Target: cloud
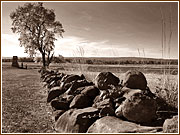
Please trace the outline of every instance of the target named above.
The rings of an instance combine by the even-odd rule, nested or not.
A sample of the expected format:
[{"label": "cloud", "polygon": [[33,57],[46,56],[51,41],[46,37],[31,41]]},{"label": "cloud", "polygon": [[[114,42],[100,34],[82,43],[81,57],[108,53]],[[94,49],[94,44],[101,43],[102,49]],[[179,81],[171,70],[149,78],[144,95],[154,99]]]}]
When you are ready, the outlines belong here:
[{"label": "cloud", "polygon": [[126,47],[122,47],[127,45],[118,45],[120,46],[114,45],[109,45],[109,40],[97,41],[90,41],[83,38],[72,36],[71,37],[67,37],[62,39],[58,39],[55,43],[56,48],[55,49],[55,53],[56,55],[60,54],[64,56],[73,56],[80,57],[81,55],[80,51],[79,53],[80,47],[84,53],[83,57],[134,57],[138,55],[136,51]]},{"label": "cloud", "polygon": [[1,48],[2,46],[1,51],[1,53],[3,57],[9,57],[16,56],[25,57],[29,55],[25,53],[24,52],[24,48],[19,46],[18,35],[12,34],[2,34],[1,37]]},{"label": "cloud", "polygon": [[[60,54],[66,57],[74,57],[72,56],[80,57],[81,55],[82,54],[78,51],[81,49],[82,51],[82,48],[84,53],[83,56],[86,57],[139,57],[139,54],[137,48],[127,47],[132,45],[127,44],[110,44],[110,41],[108,40],[96,41],[90,41],[86,39],[79,37],[74,36],[70,36],[62,39],[58,39],[55,43],[56,48],[55,49],[55,53],[56,55]],[[154,51],[151,49],[144,49],[145,57],[160,58],[161,58],[161,53],[160,55],[159,50]],[[143,50],[140,50],[140,57],[144,57]]]},{"label": "cloud", "polygon": [[4,43],[4,41],[7,41],[12,44],[9,45],[17,44],[20,42],[18,40],[19,36],[14,34],[13,35],[9,34],[2,34],[1,37],[2,39],[2,43]]},{"label": "cloud", "polygon": [[[94,41],[90,41],[86,39],[81,37],[72,36],[68,36],[64,38],[58,38],[55,42],[55,49],[54,51],[56,56],[61,55],[65,57],[71,57],[76,56],[74,57],[79,57],[83,55],[85,57],[138,57],[139,55],[137,49],[127,47],[130,45],[126,44],[110,44],[110,40]],[[24,48],[19,46],[18,35],[12,34],[2,34],[1,44],[2,46],[2,56],[6,57],[19,56],[24,57],[29,55],[25,53],[24,52]],[[154,58],[161,57],[161,55],[158,50],[154,51],[151,49],[145,49],[145,57],[152,57]],[[140,50],[140,56],[142,57],[144,56],[142,50]],[[84,52],[83,54],[81,53]]]},{"label": "cloud", "polygon": [[82,28],[86,31],[90,31],[91,29],[88,27],[87,27]]},{"label": "cloud", "polygon": [[89,21],[90,21],[92,20],[92,16],[86,11],[82,11],[81,13],[81,17],[79,18],[84,19],[85,19]]},{"label": "cloud", "polygon": [[60,54],[64,56],[81,56],[80,52],[79,51],[78,52],[79,48],[83,49],[84,53],[84,56],[87,57],[92,57],[98,55],[99,55],[97,50],[102,49],[104,49],[100,47],[103,46],[105,46],[108,41],[108,40],[94,42],[94,41],[92,42],[83,38],[74,36],[68,36],[70,37],[60,38],[62,39],[58,38],[58,39],[55,43],[55,53],[56,55]]}]

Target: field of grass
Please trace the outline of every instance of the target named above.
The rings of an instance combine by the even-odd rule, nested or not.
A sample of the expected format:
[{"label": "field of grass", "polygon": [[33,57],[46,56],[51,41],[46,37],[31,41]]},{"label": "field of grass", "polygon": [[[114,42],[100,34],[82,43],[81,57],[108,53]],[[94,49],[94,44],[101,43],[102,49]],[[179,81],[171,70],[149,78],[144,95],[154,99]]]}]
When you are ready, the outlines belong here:
[{"label": "field of grass", "polygon": [[[10,63],[6,62],[2,64],[2,132],[5,133],[51,133],[55,132],[53,129],[53,122],[51,116],[51,110],[50,106],[46,103],[46,99],[47,95],[45,88],[43,88],[40,82],[40,76],[38,70],[41,65],[32,63],[23,63],[28,65],[28,69],[20,69],[12,68]],[[149,85],[151,91],[161,97],[165,99],[168,103],[173,105],[174,107],[178,108],[178,75],[165,75],[158,72],[162,65],[156,65],[152,66],[148,65],[145,70],[142,71],[145,75],[148,82],[148,87]],[[109,71],[113,73],[117,76],[122,80],[124,76],[125,71],[134,68],[142,70],[141,68],[135,65],[123,65],[124,70],[119,70],[123,67],[119,65],[90,65],[84,64],[86,65],[76,64],[52,64],[50,68],[53,69],[57,69],[61,72],[64,72],[70,74],[84,74],[87,79],[91,81],[95,78],[95,76],[105,68],[105,71]],[[88,69],[91,66],[96,67],[92,71]],[[176,71],[178,68],[177,66],[172,66]],[[153,68],[155,72],[147,72]]]},{"label": "field of grass", "polygon": [[39,75],[37,70],[29,69],[31,70],[26,70],[13,68],[9,66],[10,67],[3,67],[2,70],[2,98],[1,96],[2,102],[2,133],[50,133],[54,132],[53,127],[53,122],[51,116],[51,110],[50,106],[46,103],[46,99],[47,95],[45,88],[43,88],[41,83],[40,82],[40,75]]}]

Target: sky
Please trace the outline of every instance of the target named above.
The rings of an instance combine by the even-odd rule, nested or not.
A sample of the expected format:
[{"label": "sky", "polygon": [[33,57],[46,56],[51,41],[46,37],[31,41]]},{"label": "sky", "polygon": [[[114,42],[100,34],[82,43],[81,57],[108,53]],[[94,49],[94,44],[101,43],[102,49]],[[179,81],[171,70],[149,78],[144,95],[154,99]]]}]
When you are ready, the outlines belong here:
[{"label": "sky", "polygon": [[[56,16],[56,20],[61,22],[65,31],[63,34],[63,38],[57,37],[57,40],[55,42],[55,56],[62,55],[65,57],[81,56],[88,57],[139,57],[162,58],[162,19],[161,15],[163,14],[166,25],[166,46],[168,46],[170,31],[170,20],[169,18],[172,13],[172,36],[170,44],[170,54],[168,54],[168,47],[164,50],[164,58],[178,58],[178,2],[44,2],[44,6],[49,9],[54,9]],[[1,2],[2,9],[1,44],[1,53],[3,57],[10,57],[15,56],[24,57],[29,55],[24,52],[24,48],[19,46],[19,42],[18,39],[19,35],[12,33],[11,28],[12,21],[9,16],[11,12],[15,10],[19,5],[21,6],[25,4],[22,2]],[[83,50],[83,54],[78,50]]]}]

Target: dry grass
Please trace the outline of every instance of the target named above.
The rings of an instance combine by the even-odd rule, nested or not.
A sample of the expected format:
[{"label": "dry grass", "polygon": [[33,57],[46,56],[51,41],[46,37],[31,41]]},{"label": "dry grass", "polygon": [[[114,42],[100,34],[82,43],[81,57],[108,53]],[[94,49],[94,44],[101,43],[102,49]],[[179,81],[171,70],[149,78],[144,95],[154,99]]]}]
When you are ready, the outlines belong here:
[{"label": "dry grass", "polygon": [[160,85],[156,86],[156,91],[157,95],[166,101],[169,105],[178,109],[178,94],[179,96],[178,91],[178,77],[176,76],[167,75],[163,75],[159,80],[159,84]]},{"label": "dry grass", "polygon": [[37,71],[38,70],[27,70],[12,68],[8,68],[8,67],[2,69],[2,133],[43,133],[54,132],[53,127],[50,108],[46,103],[46,100],[47,94],[40,84],[40,77]]}]

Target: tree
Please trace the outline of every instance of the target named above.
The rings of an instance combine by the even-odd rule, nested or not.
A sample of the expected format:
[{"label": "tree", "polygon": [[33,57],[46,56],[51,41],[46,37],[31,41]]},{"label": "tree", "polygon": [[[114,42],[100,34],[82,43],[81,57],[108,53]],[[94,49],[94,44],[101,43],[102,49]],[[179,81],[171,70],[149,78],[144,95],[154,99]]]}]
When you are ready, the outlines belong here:
[{"label": "tree", "polygon": [[41,2],[37,2],[39,3],[27,3],[23,5],[25,6],[18,6],[18,7],[15,11],[11,12],[10,17],[12,20],[12,28],[11,28],[14,33],[18,33],[20,36],[19,40],[20,42],[20,46],[25,48],[25,53],[27,53],[31,56],[35,55],[38,51],[42,54],[43,67],[48,67],[51,62],[52,59],[54,54],[54,46],[55,48],[54,41],[57,39],[54,37],[58,35],[62,37],[62,33],[64,32],[62,25],[59,21],[55,21],[55,15],[54,10],[45,8]]}]

